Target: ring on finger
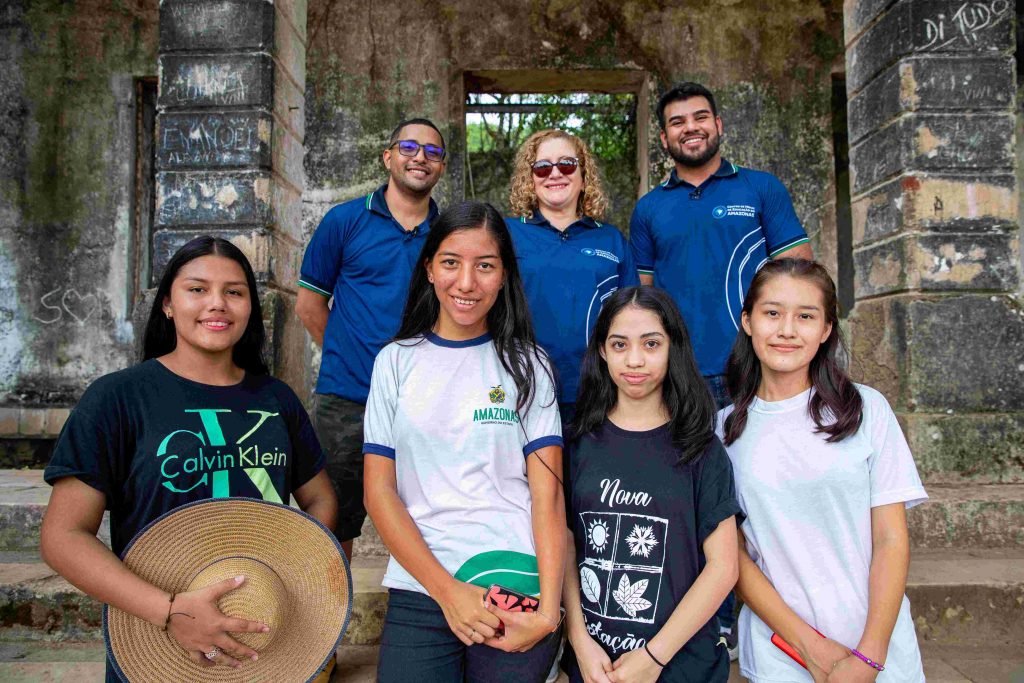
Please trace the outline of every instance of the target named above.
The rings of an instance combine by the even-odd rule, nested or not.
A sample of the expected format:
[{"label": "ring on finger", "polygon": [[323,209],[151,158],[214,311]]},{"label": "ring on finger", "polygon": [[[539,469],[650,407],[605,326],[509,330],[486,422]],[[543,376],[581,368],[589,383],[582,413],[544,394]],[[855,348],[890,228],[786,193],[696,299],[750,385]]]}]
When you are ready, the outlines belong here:
[{"label": "ring on finger", "polygon": [[221,649],[215,645],[210,651],[204,653],[204,657],[210,661],[214,661],[221,653]]}]

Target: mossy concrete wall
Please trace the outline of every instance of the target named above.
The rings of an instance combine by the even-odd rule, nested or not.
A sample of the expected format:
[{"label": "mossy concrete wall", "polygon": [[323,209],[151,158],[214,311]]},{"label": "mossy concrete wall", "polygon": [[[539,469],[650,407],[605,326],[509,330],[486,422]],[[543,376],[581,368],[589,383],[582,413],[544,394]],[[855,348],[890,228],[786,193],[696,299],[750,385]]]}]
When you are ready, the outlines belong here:
[{"label": "mossy concrete wall", "polygon": [[135,78],[156,75],[158,0],[8,0],[0,4],[0,336],[0,404],[49,406],[73,403],[85,385],[97,376],[129,365],[133,349],[132,307],[137,289],[133,227],[135,159]]},{"label": "mossy concrete wall", "polygon": [[[447,177],[436,190],[442,203],[464,196],[463,172],[465,73],[494,70],[576,70],[562,80],[565,90],[600,88],[600,79],[587,78],[577,70],[633,70],[651,84],[645,103],[652,113],[658,89],[684,78],[704,82],[716,92],[725,126],[725,155],[739,163],[775,172],[789,187],[799,214],[834,270],[833,162],[830,120],[830,73],[836,61],[842,62],[842,3],[837,0],[817,2],[791,0],[767,4],[748,0],[721,0],[698,3],[634,0],[615,2],[591,0],[518,1],[309,0],[308,9],[309,48],[307,61],[304,226],[308,236],[330,205],[367,193],[383,180],[380,154],[391,127],[404,116],[426,115],[441,125],[452,151]],[[659,181],[668,168],[658,148],[656,128],[651,133],[649,184]]]}]

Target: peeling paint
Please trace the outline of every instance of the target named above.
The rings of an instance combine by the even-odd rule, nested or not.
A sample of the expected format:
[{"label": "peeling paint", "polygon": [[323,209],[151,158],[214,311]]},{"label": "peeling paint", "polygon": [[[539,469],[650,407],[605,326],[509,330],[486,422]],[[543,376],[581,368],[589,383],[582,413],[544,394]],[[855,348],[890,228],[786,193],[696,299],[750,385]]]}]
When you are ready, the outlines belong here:
[{"label": "peeling paint", "polygon": [[958,251],[953,243],[947,243],[940,246],[936,255],[918,246],[919,263],[931,263],[931,268],[922,268],[921,277],[933,281],[946,281],[967,284],[971,283],[983,270],[983,263],[966,261],[967,259],[978,260],[973,257],[980,252],[983,259],[986,250],[976,247],[968,255]]},{"label": "peeling paint", "polygon": [[916,148],[918,153],[929,158],[933,158],[938,155],[941,147],[949,144],[949,139],[934,135],[928,126],[921,126],[916,133]]},{"label": "peeling paint", "polygon": [[888,253],[884,258],[877,255],[873,256],[871,262],[868,275],[868,281],[872,288],[878,289],[896,287],[901,283],[902,267],[899,259]]},{"label": "peeling paint", "polygon": [[222,209],[226,209],[232,206],[238,199],[239,195],[233,184],[227,184],[216,193],[215,200]]}]

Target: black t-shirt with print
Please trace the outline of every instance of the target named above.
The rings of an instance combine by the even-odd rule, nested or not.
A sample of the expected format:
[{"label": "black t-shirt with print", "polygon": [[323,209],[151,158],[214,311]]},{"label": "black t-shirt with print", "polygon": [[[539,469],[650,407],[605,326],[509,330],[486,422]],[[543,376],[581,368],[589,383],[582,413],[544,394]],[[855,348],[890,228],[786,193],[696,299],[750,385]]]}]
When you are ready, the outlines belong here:
[{"label": "black t-shirt with print", "polygon": [[[723,519],[740,514],[730,461],[718,437],[694,463],[678,465],[679,450],[673,446],[668,425],[646,432],[625,431],[606,420],[597,433],[585,436],[570,447],[566,468],[567,520],[575,540],[576,559],[580,574],[581,600],[588,631],[614,661],[628,651],[644,646],[662,627],[706,565],[702,544]],[[701,628],[664,668],[659,682],[703,682],[728,680],[729,666],[727,648],[716,646],[719,640],[713,619]]]},{"label": "black t-shirt with print", "polygon": [[65,424],[43,478],[50,484],[71,475],[105,494],[110,515],[112,549],[119,556],[136,533],[165,512],[196,500],[234,496],[252,497],[287,504],[291,493],[307,482],[325,466],[322,451],[304,408],[289,386],[271,376],[247,374],[237,386],[216,386],[197,383],[174,374],[155,359],[98,379],[86,391]]}]

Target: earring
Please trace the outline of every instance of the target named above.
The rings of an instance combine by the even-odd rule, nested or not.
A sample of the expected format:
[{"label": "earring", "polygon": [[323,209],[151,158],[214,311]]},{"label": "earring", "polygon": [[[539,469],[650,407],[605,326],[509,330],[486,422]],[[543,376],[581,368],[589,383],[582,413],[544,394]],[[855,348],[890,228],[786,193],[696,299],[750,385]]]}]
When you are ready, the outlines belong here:
[{"label": "earring", "polygon": [[172,317],[172,315],[170,311],[165,311],[165,314],[167,319],[171,319]]},{"label": "earring", "polygon": [[432,276],[428,276],[428,282],[432,284],[434,283],[434,280]]}]

